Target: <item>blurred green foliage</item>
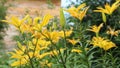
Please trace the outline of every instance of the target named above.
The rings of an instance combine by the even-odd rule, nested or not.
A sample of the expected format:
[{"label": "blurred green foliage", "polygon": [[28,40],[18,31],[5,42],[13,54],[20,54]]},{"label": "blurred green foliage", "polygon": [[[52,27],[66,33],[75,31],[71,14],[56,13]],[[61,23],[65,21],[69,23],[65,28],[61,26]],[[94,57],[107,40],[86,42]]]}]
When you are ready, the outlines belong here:
[{"label": "blurred green foliage", "polygon": [[[6,15],[6,12],[8,7],[6,5],[7,0],[0,0],[0,20],[4,20]],[[5,28],[7,27],[7,24],[1,21],[0,22],[0,39],[3,39],[3,35],[5,34],[4,29]]]},{"label": "blurred green foliage", "polygon": [[[11,68],[9,64],[12,62],[9,60],[9,55],[8,54],[4,54],[6,53],[5,50],[2,50],[0,51],[0,68]],[[8,61],[9,60],[9,61]]]},{"label": "blurred green foliage", "polygon": [[4,20],[6,15],[6,13],[8,6],[6,6],[6,4],[7,0],[0,0],[0,68],[10,68],[10,66],[8,65],[10,61],[7,60],[9,59],[7,54],[6,53],[4,49],[4,44],[3,39],[2,41],[4,34],[5,36],[5,28],[9,27],[8,26],[7,24],[1,21],[2,20]]}]

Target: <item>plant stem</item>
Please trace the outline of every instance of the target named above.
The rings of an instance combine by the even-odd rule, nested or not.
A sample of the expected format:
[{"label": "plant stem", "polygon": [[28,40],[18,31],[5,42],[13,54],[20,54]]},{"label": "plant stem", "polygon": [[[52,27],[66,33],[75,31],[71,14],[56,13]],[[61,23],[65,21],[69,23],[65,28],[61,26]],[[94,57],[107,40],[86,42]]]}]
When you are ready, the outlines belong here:
[{"label": "plant stem", "polygon": [[59,48],[60,57],[62,62],[62,63],[64,67],[65,68],[66,68],[66,66],[61,53]]},{"label": "plant stem", "polygon": [[63,28],[64,36],[64,41],[66,50],[65,53],[66,57],[65,55],[65,63],[67,60],[67,43],[65,42],[67,42],[66,38],[66,34],[64,29]]},{"label": "plant stem", "polygon": [[34,57],[36,48],[37,46],[38,40],[37,38],[37,41],[36,41],[34,49],[32,59]]},{"label": "plant stem", "polygon": [[28,53],[29,61],[30,59],[31,68],[35,68],[33,64],[32,60],[29,55]]}]

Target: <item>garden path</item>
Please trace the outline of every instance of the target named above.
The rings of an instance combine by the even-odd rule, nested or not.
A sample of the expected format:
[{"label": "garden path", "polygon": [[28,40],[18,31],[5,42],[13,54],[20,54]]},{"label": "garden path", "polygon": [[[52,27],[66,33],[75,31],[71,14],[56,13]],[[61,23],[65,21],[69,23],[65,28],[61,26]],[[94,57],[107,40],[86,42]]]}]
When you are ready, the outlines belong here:
[{"label": "garden path", "polygon": [[[59,3],[58,0],[52,0],[54,4],[54,6],[52,6],[46,3],[46,0],[29,0],[23,1],[25,0],[21,1],[23,0],[12,1],[12,0],[7,3],[10,3],[12,4],[12,6],[8,8],[7,15],[9,17],[13,15],[20,17],[22,17],[27,13],[31,15],[33,17],[38,16],[38,15],[42,16],[48,13],[53,15],[54,16],[59,16],[60,1]],[[13,39],[14,36],[18,34],[14,26],[10,25],[8,29],[7,31],[6,29],[6,34],[7,34],[4,38],[5,45],[5,49],[8,51],[10,51],[15,47],[16,43]]]}]

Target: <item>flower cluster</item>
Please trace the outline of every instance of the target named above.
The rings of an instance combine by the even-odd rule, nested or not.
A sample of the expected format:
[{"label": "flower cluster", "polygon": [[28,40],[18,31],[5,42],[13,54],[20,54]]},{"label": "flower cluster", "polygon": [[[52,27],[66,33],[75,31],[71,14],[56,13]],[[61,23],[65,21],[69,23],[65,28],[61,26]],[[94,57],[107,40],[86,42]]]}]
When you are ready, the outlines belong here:
[{"label": "flower cluster", "polygon": [[[24,40],[22,41],[27,41],[23,44],[19,42],[18,42],[17,46],[18,44],[18,48],[13,51],[15,52],[10,52],[11,56],[12,54],[11,58],[13,58],[17,60],[15,61],[10,65],[12,66],[16,66],[25,65],[29,63],[31,63],[34,61],[31,59],[35,58],[37,61],[42,59],[47,56],[52,56],[57,55],[59,54],[59,50],[54,49],[52,48],[54,44],[56,44],[61,38],[68,37],[71,35],[72,31],[72,29],[68,30],[65,31],[67,32],[55,30],[51,31],[44,26],[48,26],[47,25],[51,18],[53,18],[52,16],[48,14],[49,15],[45,15],[43,19],[42,19],[39,17],[34,18],[32,22],[32,18],[29,15],[25,16],[26,17],[21,20],[17,17],[13,16],[14,17],[10,17],[12,18],[8,20],[2,20],[5,22],[9,23],[13,25],[19,30],[21,34],[30,34],[30,40]],[[65,49],[63,49],[61,47],[60,52],[61,52]],[[50,66],[49,64],[46,65]],[[48,60],[47,61],[48,63]],[[43,63],[42,64],[43,66]]]},{"label": "flower cluster", "polygon": [[[101,25],[96,25],[91,24],[89,25],[85,23],[81,23],[87,12],[89,7],[86,7],[86,4],[84,3],[82,4],[76,8],[77,7],[72,7],[68,9],[64,10],[70,13],[71,15],[72,16],[79,19],[79,22],[76,23],[72,26],[66,23],[66,21],[63,14],[63,10],[61,8],[60,12],[61,16],[60,17],[60,23],[55,23],[59,25],[55,25],[52,19],[54,19],[54,17],[49,14],[45,15],[42,19],[42,17],[37,17],[33,18],[28,15],[27,15],[22,19],[17,18],[19,17],[14,16],[10,18],[7,18],[7,20],[3,20],[3,21],[9,23],[7,24],[11,24],[16,27],[20,34],[21,35],[19,35],[22,41],[18,41],[17,46],[17,48],[12,52],[8,52],[11,54],[11,58],[14,59],[11,64],[11,66],[23,68],[68,68],[74,67],[77,68],[90,68],[96,64],[94,60],[101,56],[101,55],[96,57],[96,55],[92,55],[97,51],[93,48],[96,47],[100,47],[97,49],[104,50],[100,52],[106,52],[115,47],[118,47],[116,43],[116,41],[112,41],[117,38],[118,38],[117,42],[118,41],[120,36],[119,37],[120,30],[114,26],[109,25],[109,24],[98,22]],[[94,10],[94,12],[101,12],[103,16],[103,21],[106,22],[106,19],[105,14],[111,15],[119,6],[120,1],[118,0],[111,6],[107,3],[106,2],[105,9],[104,9],[101,7],[97,7],[98,10]],[[109,62],[106,58],[103,59],[103,58],[104,56],[106,57],[107,54],[105,54],[102,58],[100,61],[104,60],[106,60],[102,62],[108,61]],[[91,31],[95,33],[95,36],[89,32]],[[53,28],[54,25],[56,27],[58,28]],[[76,27],[80,27],[78,28],[76,30]],[[112,58],[112,60],[110,62],[114,60]],[[60,25],[59,27],[56,26]],[[102,67],[105,68],[105,67],[106,66]],[[98,61],[100,60],[95,60]]]}]

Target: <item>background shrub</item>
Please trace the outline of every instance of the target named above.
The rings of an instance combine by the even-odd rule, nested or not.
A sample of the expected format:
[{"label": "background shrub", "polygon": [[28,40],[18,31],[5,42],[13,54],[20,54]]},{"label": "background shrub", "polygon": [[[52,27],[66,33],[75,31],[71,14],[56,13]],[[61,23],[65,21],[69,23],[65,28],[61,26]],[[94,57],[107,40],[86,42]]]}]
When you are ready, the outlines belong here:
[{"label": "background shrub", "polygon": [[[7,6],[5,6],[7,1],[8,0],[0,0],[0,20],[3,20],[5,19],[7,8]],[[4,28],[8,27],[7,26],[7,24],[1,21],[0,21],[1,25],[0,23],[0,39],[3,39],[3,36],[5,32],[4,33]]]}]

